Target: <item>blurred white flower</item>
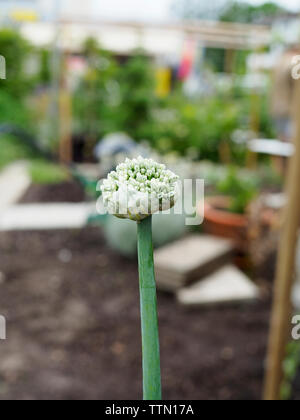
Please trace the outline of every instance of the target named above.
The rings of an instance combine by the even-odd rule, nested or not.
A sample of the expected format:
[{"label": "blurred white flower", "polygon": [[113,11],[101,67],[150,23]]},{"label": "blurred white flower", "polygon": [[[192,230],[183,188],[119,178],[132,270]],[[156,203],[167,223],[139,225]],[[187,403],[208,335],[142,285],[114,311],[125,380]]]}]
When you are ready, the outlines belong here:
[{"label": "blurred white flower", "polygon": [[146,159],[139,157],[132,160],[126,159],[125,163],[118,165],[115,171],[111,172],[101,186],[103,201],[105,207],[109,213],[121,218],[126,218],[136,221],[140,221],[151,215],[160,211],[168,210],[174,206],[179,194],[178,176],[166,169],[165,165],[158,163],[151,159]]}]

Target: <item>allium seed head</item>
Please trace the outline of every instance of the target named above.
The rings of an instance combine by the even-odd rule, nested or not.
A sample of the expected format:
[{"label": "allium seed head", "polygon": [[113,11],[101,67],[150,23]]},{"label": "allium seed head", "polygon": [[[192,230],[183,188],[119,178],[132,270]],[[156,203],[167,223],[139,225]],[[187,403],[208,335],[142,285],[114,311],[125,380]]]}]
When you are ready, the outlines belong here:
[{"label": "allium seed head", "polygon": [[111,172],[103,183],[101,187],[104,205],[109,213],[121,218],[127,218],[136,221],[140,221],[157,212],[167,210],[173,207],[178,197],[178,181],[179,177],[169,170],[166,169],[165,165],[158,163],[151,159],[145,159],[141,157],[131,160],[128,159],[117,167],[115,171]]}]

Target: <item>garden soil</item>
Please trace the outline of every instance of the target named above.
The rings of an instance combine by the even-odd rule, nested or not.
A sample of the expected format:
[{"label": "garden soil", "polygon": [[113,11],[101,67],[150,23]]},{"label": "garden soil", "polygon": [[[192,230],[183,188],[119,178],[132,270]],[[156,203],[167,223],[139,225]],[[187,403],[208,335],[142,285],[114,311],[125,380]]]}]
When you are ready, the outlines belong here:
[{"label": "garden soil", "polygon": [[20,203],[24,204],[35,203],[54,203],[58,202],[71,203],[76,203],[81,202],[85,200],[85,194],[83,189],[77,182],[73,181],[67,181],[62,183],[49,185],[44,185],[32,184],[25,193],[23,197],[21,198]]},{"label": "garden soil", "polygon": [[[121,257],[108,247],[100,228],[93,227],[82,230],[68,231],[2,233],[0,237],[0,313],[7,318],[7,339],[0,344],[0,399],[60,400],[93,399],[142,399],[141,344],[139,310],[138,275],[136,262]],[[171,295],[159,293],[158,297],[162,368],[163,398],[168,399],[252,400],[261,399],[270,307],[270,299],[267,287],[264,298],[253,305],[221,307],[188,310],[178,305]]]}]

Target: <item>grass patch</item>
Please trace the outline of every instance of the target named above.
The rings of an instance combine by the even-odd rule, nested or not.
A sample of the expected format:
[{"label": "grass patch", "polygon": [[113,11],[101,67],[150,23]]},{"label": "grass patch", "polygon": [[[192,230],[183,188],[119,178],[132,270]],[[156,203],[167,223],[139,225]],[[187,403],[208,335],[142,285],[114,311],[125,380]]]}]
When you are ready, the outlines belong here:
[{"label": "grass patch", "polygon": [[32,159],[36,157],[33,151],[22,141],[11,136],[6,135],[4,136],[0,136],[0,169],[2,169],[6,166],[18,160],[25,160]]},{"label": "grass patch", "polygon": [[70,174],[67,169],[53,163],[50,163],[46,161],[38,160],[33,160],[30,165],[30,173],[32,181],[35,184],[43,185],[48,184],[58,184],[70,180]]},{"label": "grass patch", "polygon": [[58,184],[62,182],[68,181],[71,177],[68,170],[54,163],[48,162],[39,158],[35,152],[25,143],[21,140],[12,136],[4,135],[0,137],[0,171],[6,166],[16,161],[21,160],[30,161],[29,169],[31,177],[33,183],[42,185],[49,184]]}]

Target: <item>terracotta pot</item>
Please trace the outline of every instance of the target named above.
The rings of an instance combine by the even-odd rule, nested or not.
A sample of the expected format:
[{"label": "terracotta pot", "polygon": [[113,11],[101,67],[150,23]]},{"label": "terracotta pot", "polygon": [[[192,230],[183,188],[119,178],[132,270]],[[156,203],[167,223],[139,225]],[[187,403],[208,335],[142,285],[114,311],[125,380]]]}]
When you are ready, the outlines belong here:
[{"label": "terracotta pot", "polygon": [[205,232],[209,234],[233,240],[238,250],[244,252],[248,249],[248,227],[249,223],[247,215],[237,214],[233,213],[228,210],[230,207],[230,197],[216,196],[214,197],[208,197],[205,201],[205,218],[203,227]]}]

